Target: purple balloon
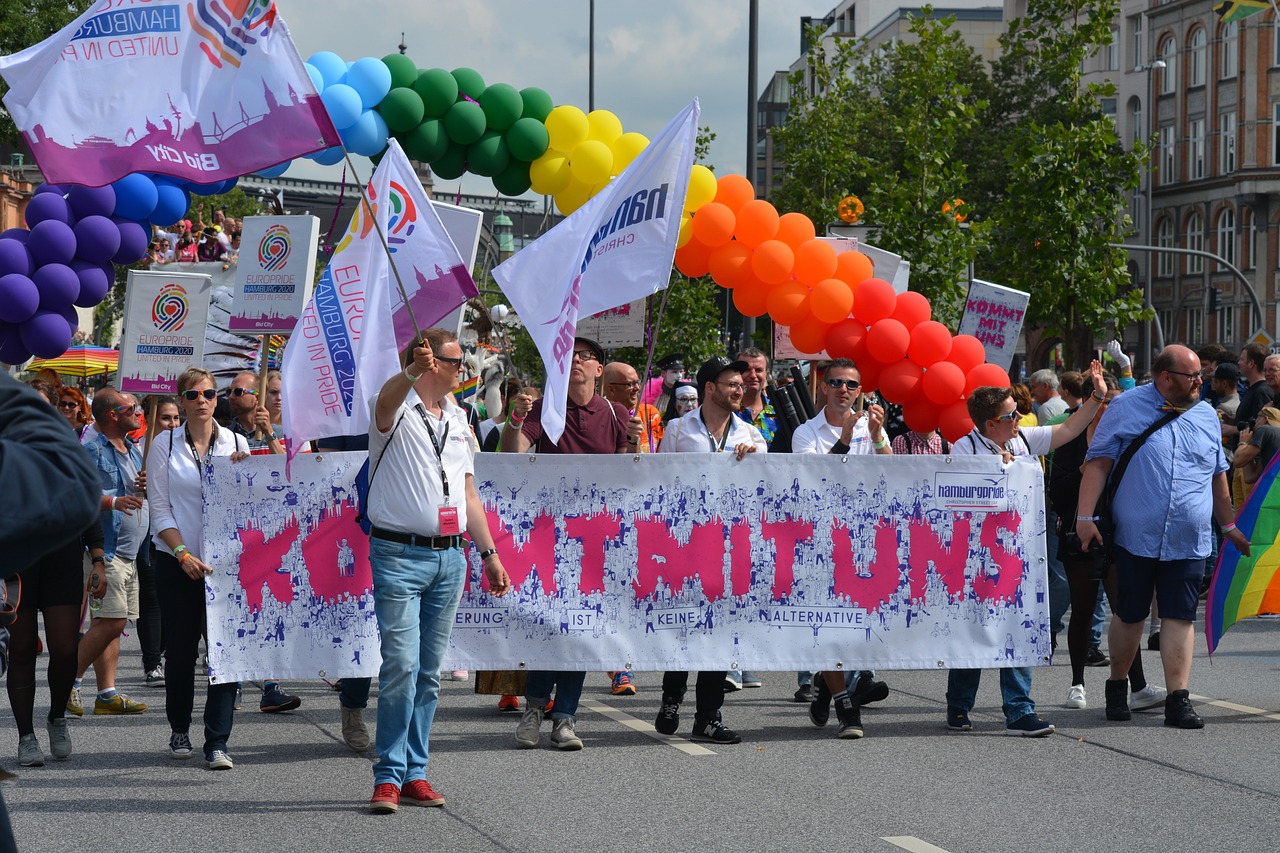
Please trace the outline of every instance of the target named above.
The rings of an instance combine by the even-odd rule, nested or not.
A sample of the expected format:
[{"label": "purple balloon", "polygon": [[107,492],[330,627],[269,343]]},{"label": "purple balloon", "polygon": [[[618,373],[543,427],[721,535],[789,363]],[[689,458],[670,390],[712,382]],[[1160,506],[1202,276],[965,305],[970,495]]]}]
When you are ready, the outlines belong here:
[{"label": "purple balloon", "polygon": [[31,232],[24,228],[12,228],[0,233],[0,239],[9,239],[16,240],[26,247]]},{"label": "purple balloon", "polygon": [[120,234],[120,248],[111,259],[115,264],[126,265],[135,263],[146,255],[149,243],[150,231],[137,222],[118,218],[114,220]]},{"label": "purple balloon", "polygon": [[54,358],[65,352],[70,345],[74,332],[67,320],[61,313],[53,311],[40,311],[20,326],[20,333],[23,346],[38,358]]},{"label": "purple balloon", "polygon": [[109,185],[102,187],[94,188],[82,186],[75,186],[70,189],[67,200],[74,214],[79,218],[94,215],[109,216],[113,213],[116,202],[115,190]]},{"label": "purple balloon", "polygon": [[107,217],[94,215],[82,219],[73,227],[76,238],[76,254],[79,258],[98,264],[111,260],[120,249],[120,230],[115,223]]},{"label": "purple balloon", "polygon": [[21,323],[31,318],[38,309],[40,301],[40,293],[34,281],[25,275],[11,273],[0,277],[0,321],[11,323]]},{"label": "purple balloon", "polygon": [[60,264],[46,264],[37,269],[32,278],[40,293],[40,309],[60,311],[72,305],[80,296],[80,283],[78,275],[71,267]]},{"label": "purple balloon", "polygon": [[18,273],[28,277],[34,270],[34,266],[29,252],[20,240],[9,238],[0,238],[0,275],[11,273]]},{"label": "purple balloon", "polygon": [[31,355],[22,342],[20,330],[17,325],[0,322],[0,362],[11,365],[21,364],[30,359]]},{"label": "purple balloon", "polygon": [[156,205],[158,198],[156,185],[146,174],[134,173],[125,176],[113,184],[116,197],[114,215],[123,218],[137,220],[149,218]]},{"label": "purple balloon", "polygon": [[38,195],[34,195],[27,205],[25,212],[25,219],[30,228],[43,221],[52,220],[68,224],[72,223],[72,215],[69,205],[61,196],[53,193],[45,193]]},{"label": "purple balloon", "polygon": [[73,304],[86,308],[92,308],[99,304],[106,296],[114,282],[114,268],[111,263],[97,264],[82,260],[74,260],[70,266],[75,272],[79,280],[79,295]]},{"label": "purple balloon", "polygon": [[72,228],[65,223],[47,219],[33,227],[27,245],[33,260],[37,266],[51,263],[68,264],[76,254],[76,236]]},{"label": "purple balloon", "polygon": [[34,190],[33,195],[38,195],[50,193],[65,197],[71,188],[65,185],[58,185],[46,183],[41,185]]}]

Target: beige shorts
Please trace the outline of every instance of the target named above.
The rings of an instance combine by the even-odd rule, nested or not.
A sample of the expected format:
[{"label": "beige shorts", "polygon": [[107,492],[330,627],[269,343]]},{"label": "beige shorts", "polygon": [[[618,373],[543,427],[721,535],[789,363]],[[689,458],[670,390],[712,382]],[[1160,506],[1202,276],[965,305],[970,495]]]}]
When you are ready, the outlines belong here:
[{"label": "beige shorts", "polygon": [[101,607],[97,611],[91,610],[91,616],[101,618],[137,620],[139,613],[139,586],[136,560],[126,560],[116,556],[106,563],[107,590],[103,598]]}]

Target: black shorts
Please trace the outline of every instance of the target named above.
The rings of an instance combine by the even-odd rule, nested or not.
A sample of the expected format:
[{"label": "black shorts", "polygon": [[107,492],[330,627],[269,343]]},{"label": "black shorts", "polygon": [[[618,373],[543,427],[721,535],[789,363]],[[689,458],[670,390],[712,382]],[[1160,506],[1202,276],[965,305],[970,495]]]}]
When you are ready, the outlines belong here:
[{"label": "black shorts", "polygon": [[76,537],[54,550],[20,573],[22,581],[22,593],[20,610],[25,611],[63,605],[81,605],[85,588],[83,570],[85,550],[80,537]]},{"label": "black shorts", "polygon": [[1134,555],[1117,546],[1114,550],[1115,571],[1117,587],[1117,600],[1114,604],[1114,612],[1124,622],[1132,624],[1144,621],[1149,614],[1153,593],[1157,601],[1160,617],[1194,622],[1197,614],[1200,588],[1204,575],[1206,558],[1193,559],[1165,560]]}]

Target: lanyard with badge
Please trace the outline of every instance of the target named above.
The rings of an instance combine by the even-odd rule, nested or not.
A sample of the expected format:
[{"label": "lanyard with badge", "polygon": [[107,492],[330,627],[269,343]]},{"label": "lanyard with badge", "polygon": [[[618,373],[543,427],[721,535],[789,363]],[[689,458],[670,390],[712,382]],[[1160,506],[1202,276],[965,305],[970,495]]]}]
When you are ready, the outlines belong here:
[{"label": "lanyard with badge", "polygon": [[431,425],[424,406],[420,403],[414,406],[422,419],[439,464],[444,506],[439,508],[439,524],[441,536],[458,536],[461,532],[457,507],[450,506],[450,488],[443,458],[443,451],[447,446],[450,424],[442,408],[441,417],[443,428],[439,439]]},{"label": "lanyard with badge", "polygon": [[709,426],[705,420],[705,416],[699,411],[699,416],[703,423],[708,435],[709,441],[711,445],[711,452],[718,453],[723,452],[733,425],[731,417],[726,423],[724,433],[718,444],[716,439],[712,433]]},{"label": "lanyard with badge", "polygon": [[218,439],[218,426],[214,424],[206,453],[202,458],[198,453],[196,449],[195,444],[190,432],[189,427],[184,427],[184,432],[191,455],[199,471],[206,474],[211,465],[214,447]]}]

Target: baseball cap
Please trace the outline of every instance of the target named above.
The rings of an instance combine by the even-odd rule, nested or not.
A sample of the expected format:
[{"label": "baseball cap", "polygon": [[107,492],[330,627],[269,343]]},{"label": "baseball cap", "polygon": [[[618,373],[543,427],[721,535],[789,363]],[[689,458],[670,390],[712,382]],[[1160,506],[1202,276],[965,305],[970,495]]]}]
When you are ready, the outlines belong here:
[{"label": "baseball cap", "polygon": [[1213,376],[1214,379],[1228,381],[1232,383],[1238,383],[1241,378],[1241,371],[1236,363],[1226,362],[1218,365]]},{"label": "baseball cap", "polygon": [[721,373],[732,370],[740,373],[750,368],[746,361],[732,361],[725,356],[716,356],[703,363],[696,374],[696,382],[699,393],[704,388],[706,383],[716,381]]}]

